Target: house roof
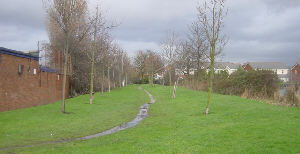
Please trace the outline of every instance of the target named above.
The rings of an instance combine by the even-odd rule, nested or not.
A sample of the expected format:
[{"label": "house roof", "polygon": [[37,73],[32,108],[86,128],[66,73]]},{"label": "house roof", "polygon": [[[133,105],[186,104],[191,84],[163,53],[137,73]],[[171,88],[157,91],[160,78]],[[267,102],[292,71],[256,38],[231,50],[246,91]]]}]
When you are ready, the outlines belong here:
[{"label": "house roof", "polygon": [[[216,69],[226,69],[227,66],[229,69],[237,69],[242,65],[238,63],[226,62],[215,62],[214,67]],[[210,63],[206,63],[205,62],[204,67],[208,68],[210,65]]]},{"label": "house roof", "polygon": [[12,55],[18,57],[30,59],[37,60],[37,61],[39,60],[39,56],[38,56],[35,54],[26,53],[19,51],[14,50],[5,48],[4,47],[0,47],[0,53],[5,54]]},{"label": "house roof", "polygon": [[242,65],[238,63],[226,62],[216,62],[215,64],[215,68],[218,69],[225,69],[227,67],[231,69],[237,69]]},{"label": "house roof", "polygon": [[298,64],[300,67],[300,62],[296,62],[296,64],[292,67],[292,71]]},{"label": "house roof", "polygon": [[257,69],[289,69],[285,63],[279,62],[248,62],[248,63],[252,68]]}]

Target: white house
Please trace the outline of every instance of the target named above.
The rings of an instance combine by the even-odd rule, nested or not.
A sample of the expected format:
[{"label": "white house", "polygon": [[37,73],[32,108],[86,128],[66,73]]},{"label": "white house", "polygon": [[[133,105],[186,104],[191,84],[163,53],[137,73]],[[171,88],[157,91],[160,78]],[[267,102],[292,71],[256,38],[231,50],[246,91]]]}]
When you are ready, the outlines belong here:
[{"label": "white house", "polygon": [[[222,71],[227,71],[229,75],[236,71],[237,71],[238,68],[241,67],[241,64],[237,63],[227,62],[215,62],[214,66],[215,72],[216,73],[220,73]],[[206,68],[207,74],[209,71],[209,65],[211,64],[207,63],[206,62],[206,66],[207,70]]]},{"label": "white house", "polygon": [[289,80],[289,69],[285,63],[279,62],[249,62],[245,64],[248,65],[253,69],[258,70],[270,70],[277,74],[279,78],[280,79],[285,82],[288,82]]}]

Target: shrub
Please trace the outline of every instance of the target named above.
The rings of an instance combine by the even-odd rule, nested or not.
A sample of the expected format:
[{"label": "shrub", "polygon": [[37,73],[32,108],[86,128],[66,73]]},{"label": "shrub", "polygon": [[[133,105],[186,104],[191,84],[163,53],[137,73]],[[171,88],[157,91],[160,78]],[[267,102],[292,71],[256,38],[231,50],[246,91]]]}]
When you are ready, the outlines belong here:
[{"label": "shrub", "polygon": [[[280,81],[278,78],[277,74],[276,74],[272,71],[262,70],[258,70],[246,71],[239,69],[239,70],[233,73],[227,79],[226,78],[225,83],[218,84],[221,86],[216,86],[216,91],[221,91],[225,94],[242,95],[249,97],[268,98],[272,98],[274,97],[274,93],[278,91],[280,83]],[[219,82],[215,82],[215,84],[217,84],[222,81],[219,80]]]},{"label": "shrub", "polygon": [[148,78],[144,78],[142,79],[137,80],[133,83],[138,84],[148,84],[149,82]]},{"label": "shrub", "polygon": [[[274,98],[274,94],[279,90],[280,81],[277,75],[273,71],[261,70],[244,71],[243,69],[239,69],[239,70],[229,75],[227,71],[222,71],[218,73],[214,74],[213,87],[213,91],[217,93],[231,95],[235,95],[242,96],[248,98]],[[184,86],[195,90],[207,90],[208,84],[208,80],[199,80],[194,78],[194,79],[185,80],[183,83]]]},{"label": "shrub", "polygon": [[285,94],[282,100],[281,101],[282,104],[286,104],[287,105],[299,107],[300,105],[300,99],[298,95],[297,94],[297,90],[298,92],[299,88],[297,85],[293,85],[288,87],[287,86]]}]

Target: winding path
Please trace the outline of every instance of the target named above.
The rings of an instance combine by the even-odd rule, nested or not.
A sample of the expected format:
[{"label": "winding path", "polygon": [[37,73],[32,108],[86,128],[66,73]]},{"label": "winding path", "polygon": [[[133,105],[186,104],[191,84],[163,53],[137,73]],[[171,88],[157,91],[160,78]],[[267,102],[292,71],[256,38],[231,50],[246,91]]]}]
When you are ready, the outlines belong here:
[{"label": "winding path", "polygon": [[[139,112],[133,120],[129,122],[123,124],[112,128],[108,130],[95,134],[87,136],[77,138],[67,139],[55,141],[49,141],[36,144],[29,145],[25,145],[8,147],[0,148],[0,151],[12,150],[18,148],[35,147],[33,146],[60,143],[64,143],[74,141],[86,140],[98,137],[115,133],[125,129],[127,129],[135,126],[143,120],[148,116],[149,116],[148,112],[151,104],[155,103],[156,100],[154,98],[148,91],[144,89],[144,92],[147,93],[150,99],[150,102],[143,105],[139,108]],[[140,86],[139,89],[139,90],[143,90]]]}]

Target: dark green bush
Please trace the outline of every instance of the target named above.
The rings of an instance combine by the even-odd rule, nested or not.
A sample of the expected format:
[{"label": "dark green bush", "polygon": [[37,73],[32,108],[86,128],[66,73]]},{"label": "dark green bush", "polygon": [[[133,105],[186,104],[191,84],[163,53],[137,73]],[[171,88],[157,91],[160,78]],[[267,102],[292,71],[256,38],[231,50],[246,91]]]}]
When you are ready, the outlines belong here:
[{"label": "dark green bush", "polygon": [[218,75],[215,77],[214,84],[214,90],[215,92],[223,94],[238,95],[240,96],[244,94],[248,97],[270,98],[274,98],[274,93],[278,91],[280,83],[280,80],[279,80],[277,75],[272,71],[263,70],[259,70],[245,71],[241,69],[239,69],[239,70],[233,73],[229,76],[223,75],[225,74]]},{"label": "dark green bush", "polygon": [[144,78],[142,79],[137,80],[133,83],[138,84],[148,84],[149,82],[148,78]]}]

